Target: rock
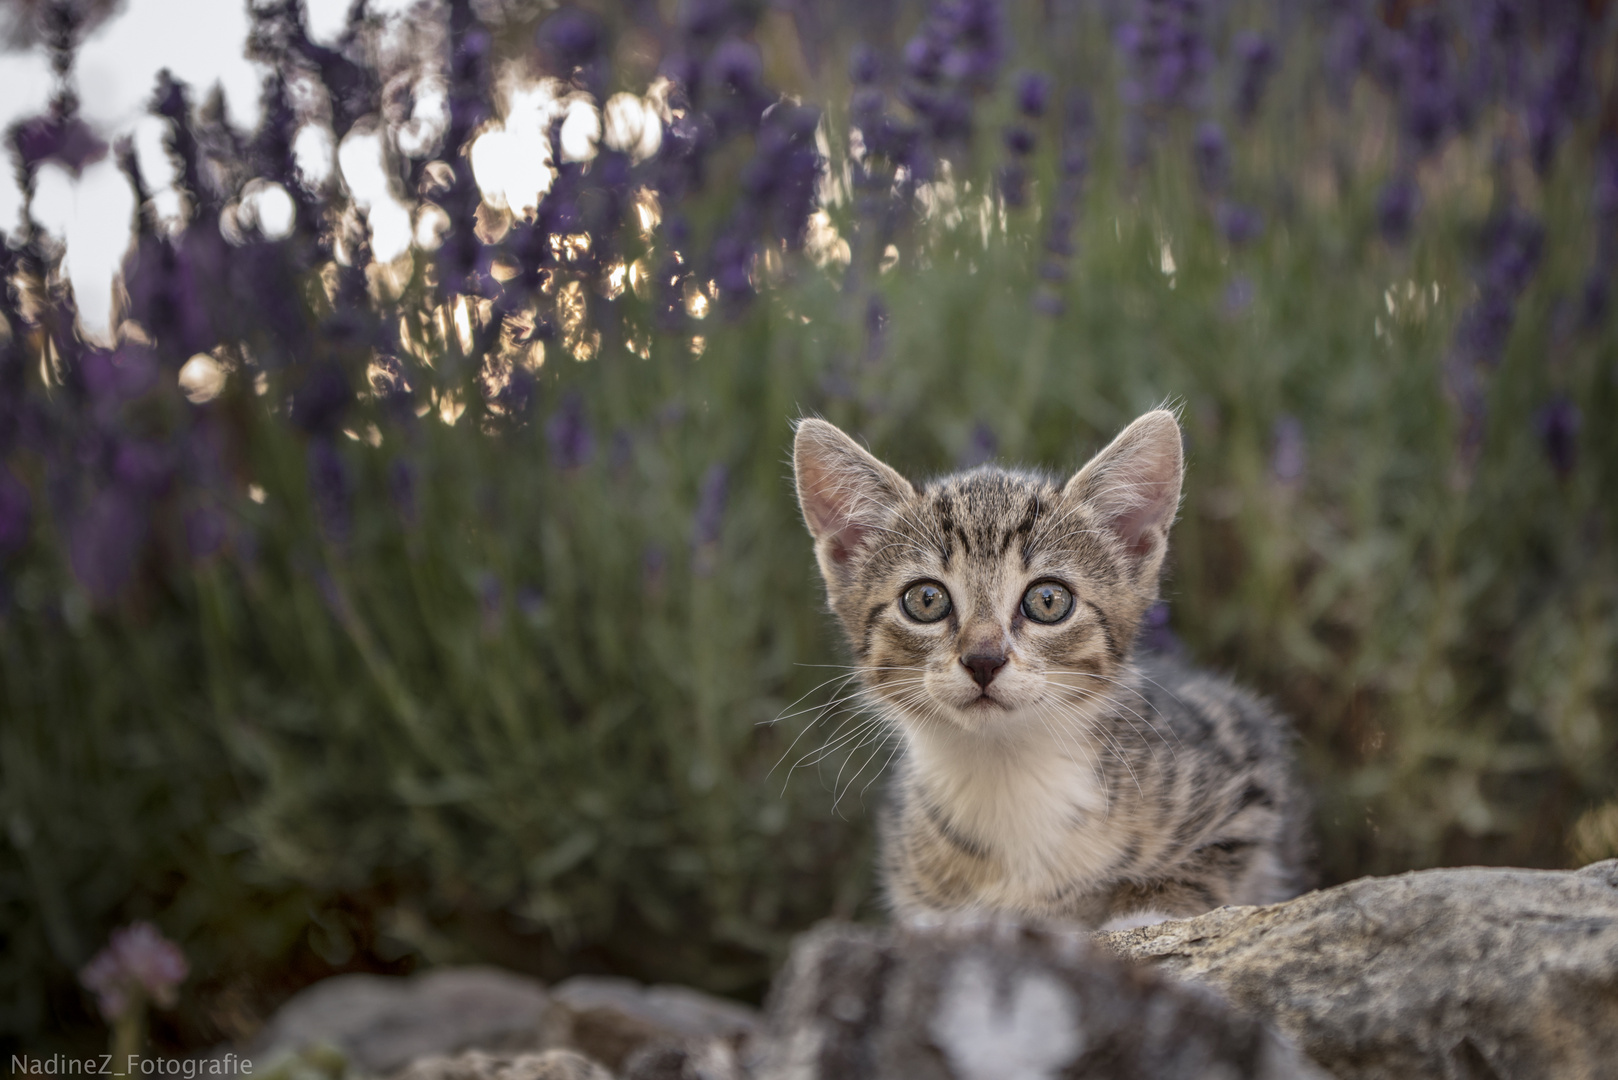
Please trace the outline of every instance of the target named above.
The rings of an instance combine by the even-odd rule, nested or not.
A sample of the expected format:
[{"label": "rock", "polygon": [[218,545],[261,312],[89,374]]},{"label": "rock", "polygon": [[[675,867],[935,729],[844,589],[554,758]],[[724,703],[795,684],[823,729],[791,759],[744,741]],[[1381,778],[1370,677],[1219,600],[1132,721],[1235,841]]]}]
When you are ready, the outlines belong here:
[{"label": "rock", "polygon": [[1095,1080],[1178,1077],[1320,1078],[1325,1075],[1256,1020],[1236,1014],[1213,995],[1116,962],[1074,929],[1020,927],[1003,923],[960,924],[926,931],[825,924],[799,939],[772,991],[755,1080],[1043,1080],[1080,1075]]},{"label": "rock", "polygon": [[760,1028],[759,1012],[749,1006],[681,986],[645,986],[630,979],[600,976],[578,976],[556,985],[551,992],[553,1008],[545,1024],[544,1045],[569,1046],[620,1070],[637,1049],[657,1047],[686,1050],[699,1057],[709,1043],[719,1041],[736,1051]]},{"label": "rock", "polygon": [[479,1051],[470,1051],[453,1057],[434,1056],[415,1061],[399,1075],[398,1080],[616,1080],[611,1073],[598,1063],[571,1051],[553,1050],[515,1055],[494,1055]]},{"label": "rock", "polygon": [[665,1043],[648,1045],[630,1055],[622,1069],[623,1080],[748,1080],[748,1075],[733,1044],[727,1040],[717,1038],[694,1044]]},{"label": "rock", "polygon": [[1224,908],[1187,920],[1096,936],[1107,948],[1160,971],[1213,988],[1243,1011],[1270,1021],[1339,1078],[1449,1077],[1458,1080],[1618,1077],[1618,860],[1608,860],[1575,872],[1474,868],[1430,870],[1386,878],[1366,878],[1265,908]]},{"label": "rock", "polygon": [[541,982],[487,967],[440,968],[410,978],[352,974],[329,977],[294,996],[277,1011],[249,1048],[249,1055],[260,1063],[324,1043],[338,1048],[356,1070],[369,1075],[386,1075],[421,1057],[452,1054],[466,1049],[519,1050],[540,1047],[541,1026],[549,1009],[549,998]]}]

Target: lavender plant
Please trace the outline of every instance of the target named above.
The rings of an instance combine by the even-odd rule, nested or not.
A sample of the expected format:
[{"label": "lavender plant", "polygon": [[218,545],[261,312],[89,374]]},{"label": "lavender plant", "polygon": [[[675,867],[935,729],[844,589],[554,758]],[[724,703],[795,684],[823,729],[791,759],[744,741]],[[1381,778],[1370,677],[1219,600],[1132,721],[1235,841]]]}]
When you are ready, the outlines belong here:
[{"label": "lavender plant", "polygon": [[[1610,278],[1618,237],[1613,18],[1588,4],[1218,4],[1155,0],[1017,8],[987,0],[852,5],[584,4],[502,22],[459,0],[390,23],[358,5],[336,42],[312,41],[298,0],[254,4],[251,49],[268,66],[257,130],[240,130],[215,97],[163,77],[150,102],[168,132],[169,170],[112,146],[140,205],[111,339],[82,330],[59,243],[27,215],[0,250],[0,881],[9,952],[0,965],[0,1031],[13,1040],[90,1027],[92,1003],[72,978],[109,926],[147,918],[184,945],[194,974],[153,1038],[171,1049],[243,1036],[287,992],[325,973],[483,958],[557,977],[589,968],[756,995],[792,931],[828,914],[875,915],[860,792],[888,752],[814,720],[833,651],[780,465],[793,415],[823,413],[906,470],[990,458],[1072,464],[1122,421],[1167,398],[1183,403],[1192,467],[1165,606],[1152,613],[1149,644],[1236,669],[1296,715],[1317,791],[1327,879],[1454,861],[1554,864],[1600,856],[1616,800],[1614,435],[1589,419],[1612,411]],[[74,170],[110,148],[77,114],[71,79],[79,8],[55,3],[41,29],[60,79],[50,110],[7,133],[25,195],[45,166]],[[385,250],[387,214],[408,222],[409,246]],[[374,191],[349,165],[374,154]]]}]

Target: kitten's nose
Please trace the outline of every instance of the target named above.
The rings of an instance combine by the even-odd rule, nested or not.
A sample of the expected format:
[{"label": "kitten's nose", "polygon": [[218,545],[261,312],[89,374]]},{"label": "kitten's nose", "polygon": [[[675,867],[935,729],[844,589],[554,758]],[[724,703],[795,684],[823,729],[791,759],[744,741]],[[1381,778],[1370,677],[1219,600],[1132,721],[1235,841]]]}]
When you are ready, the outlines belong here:
[{"label": "kitten's nose", "polygon": [[962,664],[971,671],[975,682],[981,687],[986,689],[997,673],[1007,663],[1007,657],[1002,653],[975,653],[962,657]]}]

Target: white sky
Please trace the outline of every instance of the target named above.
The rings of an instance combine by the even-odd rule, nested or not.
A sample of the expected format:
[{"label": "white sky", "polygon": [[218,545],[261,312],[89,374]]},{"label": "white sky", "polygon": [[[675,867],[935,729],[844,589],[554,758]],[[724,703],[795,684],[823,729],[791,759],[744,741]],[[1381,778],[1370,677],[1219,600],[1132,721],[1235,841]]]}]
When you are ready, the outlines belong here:
[{"label": "white sky", "polygon": [[[145,168],[162,126],[142,122],[158,71],[165,67],[193,88],[193,101],[200,102],[217,82],[223,88],[230,115],[238,127],[255,127],[263,70],[243,57],[248,26],[247,0],[129,0],[125,8],[84,42],[75,68],[82,115],[106,141],[134,132]],[[112,275],[127,247],[134,200],[109,154],[75,181],[69,173],[49,165],[42,170],[36,189],[36,216],[50,231],[66,237],[69,271],[87,328],[102,333],[109,317]],[[24,52],[0,52],[0,129],[45,110],[51,89],[50,72],[43,49]],[[341,30],[350,0],[307,0],[311,35],[328,44]],[[14,233],[20,219],[21,199],[8,155],[0,169],[0,229]],[[387,0],[370,5],[375,12],[403,9],[409,0]]]}]

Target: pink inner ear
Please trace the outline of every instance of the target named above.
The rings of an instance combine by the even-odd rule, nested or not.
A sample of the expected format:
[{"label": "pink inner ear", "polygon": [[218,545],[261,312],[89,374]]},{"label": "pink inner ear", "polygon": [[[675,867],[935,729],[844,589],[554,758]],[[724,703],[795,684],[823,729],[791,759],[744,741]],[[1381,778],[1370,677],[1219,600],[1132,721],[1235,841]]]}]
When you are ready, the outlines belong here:
[{"label": "pink inner ear", "polygon": [[[1124,510],[1110,520],[1111,529],[1124,541],[1127,550],[1131,556],[1138,557],[1147,554],[1153,545],[1159,531],[1165,526],[1173,506],[1173,499],[1154,494],[1146,503]],[[1166,489],[1169,485],[1158,485]]]},{"label": "pink inner ear", "polygon": [[846,562],[863,541],[868,529],[856,522],[850,521],[843,524],[841,528],[832,530],[828,534],[829,545],[828,552],[832,560],[838,563]]}]

